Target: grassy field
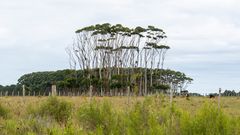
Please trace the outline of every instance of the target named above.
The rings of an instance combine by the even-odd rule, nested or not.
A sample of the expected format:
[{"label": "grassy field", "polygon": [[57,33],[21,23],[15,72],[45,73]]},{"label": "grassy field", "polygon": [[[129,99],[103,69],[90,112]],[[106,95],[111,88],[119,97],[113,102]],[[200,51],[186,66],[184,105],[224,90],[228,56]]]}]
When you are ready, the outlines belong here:
[{"label": "grassy field", "polygon": [[[240,134],[240,97],[221,97],[221,111],[218,110],[218,98],[210,99],[206,97],[190,97],[189,101],[185,98],[179,97],[173,99],[173,107],[170,106],[169,101],[169,97],[160,95],[145,98],[143,97],[93,97],[90,104],[90,97],[59,97],[53,101],[48,97],[0,97],[0,135],[15,134],[82,134],[164,134],[180,134],[208,134],[214,132],[213,134]],[[210,123],[211,127],[205,127]],[[137,128],[141,126],[141,130]],[[7,116],[3,115],[5,112]],[[211,126],[216,124],[218,126]],[[209,130],[205,128],[211,128]],[[123,130],[118,130],[119,128]]]},{"label": "grassy field", "polygon": [[[3,105],[8,107],[13,114],[18,117],[25,114],[28,106],[38,106],[49,97],[0,97],[0,101]],[[205,102],[210,102],[216,105],[217,107],[218,103],[218,98],[210,99],[207,97],[190,97],[190,100],[186,100],[186,98],[178,97],[173,99],[173,101],[176,105],[176,106],[194,114]],[[128,99],[128,97],[93,97],[93,100],[95,100],[99,102],[106,101],[111,102],[111,103],[115,109],[124,109],[135,104],[137,101],[142,102],[144,99],[144,97],[132,97]],[[223,111],[227,114],[234,116],[240,116],[240,97],[221,97],[221,107]],[[74,109],[76,109],[80,107],[82,103],[89,102],[89,97],[59,97],[59,99],[62,99],[69,102],[73,103]],[[168,104],[168,99],[169,98],[165,97],[166,104]]]}]

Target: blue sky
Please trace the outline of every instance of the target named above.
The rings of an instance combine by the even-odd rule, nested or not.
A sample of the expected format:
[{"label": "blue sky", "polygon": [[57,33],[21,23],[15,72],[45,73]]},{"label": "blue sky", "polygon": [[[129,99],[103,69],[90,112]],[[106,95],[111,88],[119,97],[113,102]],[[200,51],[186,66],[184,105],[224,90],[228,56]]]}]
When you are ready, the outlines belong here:
[{"label": "blue sky", "polygon": [[16,83],[18,78],[23,74],[38,71],[55,70],[68,68],[68,58],[65,52],[65,47],[72,43],[74,36],[74,30],[88,25],[108,22],[113,24],[120,23],[131,27],[140,25],[141,26],[154,25],[165,30],[168,36],[168,44],[172,47],[168,53],[165,68],[175,69],[181,71],[194,78],[194,82],[188,88],[193,92],[205,93],[212,92],[217,92],[218,88],[240,90],[240,17],[240,1],[234,0],[135,0],[45,0],[1,0],[0,5],[0,84],[5,85]]}]

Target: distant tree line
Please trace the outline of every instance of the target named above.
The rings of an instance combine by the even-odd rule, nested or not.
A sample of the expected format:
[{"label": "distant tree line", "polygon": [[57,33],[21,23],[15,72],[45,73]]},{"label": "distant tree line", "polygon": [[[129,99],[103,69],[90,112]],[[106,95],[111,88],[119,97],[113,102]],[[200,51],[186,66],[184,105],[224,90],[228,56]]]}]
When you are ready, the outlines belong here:
[{"label": "distant tree line", "polygon": [[239,92],[235,92],[235,90],[226,90],[220,95],[225,96],[240,96],[240,90]]},{"label": "distant tree line", "polygon": [[22,88],[18,87],[20,86],[18,85],[13,84],[11,85],[4,86],[0,85],[0,91],[5,91],[3,92],[7,91],[11,92],[14,91],[18,91]]},{"label": "distant tree line", "polygon": [[[71,70],[67,69],[67,70],[52,71],[46,72],[37,72],[26,74],[19,78],[17,85],[5,86],[0,86],[0,91],[4,92],[8,91],[9,96],[14,91],[16,96],[18,91],[21,95],[22,89],[22,85],[26,85],[26,91],[31,93],[36,92],[36,96],[39,93],[46,93],[50,92],[52,84],[56,84],[57,86],[58,92],[64,93],[73,92],[71,93],[87,94],[89,86],[92,85],[93,87],[93,93],[96,95],[101,95],[101,87],[104,86],[104,81],[99,79],[98,73],[98,69],[92,69],[95,74],[91,75],[90,79],[84,76],[85,71],[81,70]],[[125,95],[128,85],[131,89],[131,93],[137,95],[142,95],[142,94],[139,88],[141,83],[140,77],[140,73],[139,73],[141,69],[137,69],[135,74],[129,74],[113,75],[108,83],[110,84],[109,88],[111,92],[104,92],[104,94],[110,95],[115,95],[118,93]],[[174,83],[178,83],[178,90],[182,89],[183,84],[180,83],[185,83],[192,80],[183,73],[177,71],[169,70],[155,69],[153,76],[153,84],[158,84],[160,81],[158,76],[161,75],[161,82],[163,82],[166,84]],[[149,83],[149,92],[152,93],[161,92],[166,93],[170,86],[166,85],[154,85],[151,87]],[[120,69],[127,73],[128,69]],[[149,71],[152,69],[148,69]]]},{"label": "distant tree line", "polygon": [[97,24],[81,28],[76,31],[76,37],[72,45],[68,46],[66,50],[69,56],[70,67],[75,70],[79,69],[84,71],[82,75],[88,80],[90,80],[88,89],[90,89],[90,85],[95,87],[95,91],[100,91],[100,95],[108,94],[117,91],[123,93],[130,87],[130,91],[140,95],[146,95],[156,91],[159,89],[165,91],[171,87],[176,92],[178,88],[185,89],[188,84],[193,80],[184,74],[179,72],[175,73],[171,73],[171,70],[163,70],[167,51],[171,48],[166,43],[167,36],[165,32],[161,29],[154,26],[149,26],[145,28],[139,26],[132,28],[127,27],[120,24],[112,25],[108,23],[103,24]]},{"label": "distant tree line", "polygon": [[[221,92],[221,96],[240,96],[240,91],[238,92],[237,92],[234,90],[225,90],[222,94]],[[211,93],[211,95],[218,96],[218,93]],[[210,94],[209,93],[209,95],[210,95]]]}]

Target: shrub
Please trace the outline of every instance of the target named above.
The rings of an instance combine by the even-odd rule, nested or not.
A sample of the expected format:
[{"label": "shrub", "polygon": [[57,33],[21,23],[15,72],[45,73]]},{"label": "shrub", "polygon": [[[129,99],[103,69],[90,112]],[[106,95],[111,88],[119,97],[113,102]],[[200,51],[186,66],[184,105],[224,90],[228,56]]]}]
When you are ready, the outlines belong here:
[{"label": "shrub", "polygon": [[114,111],[113,110],[111,105],[109,102],[105,101],[101,104],[100,104],[95,101],[94,101],[89,104],[87,103],[81,106],[78,110],[77,117],[78,115],[78,121],[82,124],[84,129],[88,131],[94,131],[99,133],[97,134],[106,134],[104,135],[113,134],[120,134],[121,130],[121,127],[119,127],[121,121],[118,116],[120,116]]},{"label": "shrub", "polygon": [[12,120],[5,120],[3,125],[2,126],[0,130],[1,135],[13,135],[17,134],[17,122]]},{"label": "shrub", "polygon": [[0,102],[0,118],[4,118],[4,119],[8,117],[9,115],[8,114],[9,112],[7,108],[2,105],[1,104]]},{"label": "shrub", "polygon": [[133,134],[142,134],[140,133],[146,134],[148,132],[149,126],[148,122],[150,115],[150,114],[149,110],[145,104],[139,102],[139,103],[136,104],[132,110],[128,113],[126,117],[128,119],[126,119],[128,127],[128,129],[127,127],[128,133]]},{"label": "shrub", "polygon": [[66,124],[67,122],[70,118],[71,117],[73,108],[71,103],[57,99],[57,97],[50,97],[47,101],[40,106],[39,110],[37,110],[36,114],[42,117],[49,117],[55,120],[59,123],[62,124]]},{"label": "shrub", "polygon": [[222,135],[226,135],[231,134],[229,130],[227,130],[231,128],[229,126],[230,118],[226,115],[213,104],[207,103],[205,103],[203,107],[198,111],[194,119],[191,130],[192,129],[193,130],[192,133],[197,134],[202,134]]},{"label": "shrub", "polygon": [[22,120],[18,120],[17,125],[18,123],[17,128],[17,132],[19,135],[32,134],[44,134],[44,130],[46,127],[45,123],[41,122],[41,120],[37,119],[24,119]]}]

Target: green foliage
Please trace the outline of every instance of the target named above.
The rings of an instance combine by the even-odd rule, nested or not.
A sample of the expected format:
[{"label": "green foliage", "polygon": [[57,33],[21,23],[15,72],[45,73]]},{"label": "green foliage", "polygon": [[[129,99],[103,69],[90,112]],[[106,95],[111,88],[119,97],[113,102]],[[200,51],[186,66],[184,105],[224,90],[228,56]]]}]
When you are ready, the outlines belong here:
[{"label": "green foliage", "polygon": [[129,84],[128,80],[127,82],[128,75],[122,74],[118,75],[113,75],[111,79],[110,86],[111,89],[115,89],[116,88],[121,89],[122,87],[122,89],[126,88]]},{"label": "green foliage", "polygon": [[[43,90],[50,89],[52,84],[56,83],[60,85],[61,87],[65,87],[69,86],[73,87],[75,86],[74,81],[76,74],[81,76],[82,72],[77,72],[73,70],[60,70],[58,71],[40,72],[36,72],[24,75],[19,78],[18,83],[19,85],[23,85],[23,84],[27,86],[27,89],[28,87],[30,91],[39,91]],[[61,83],[57,83],[60,82],[61,80]],[[63,81],[65,82],[62,82]]]},{"label": "green foliage", "polygon": [[[239,134],[239,126],[240,122],[231,118],[227,116],[213,104],[206,104],[198,111],[196,115],[193,115],[180,109],[173,104],[172,106],[165,106],[167,105],[162,96],[158,97],[147,98],[144,102],[140,102],[136,103],[133,107],[121,112],[116,112],[112,110],[110,104],[105,102],[102,106],[96,102],[92,102],[91,104],[87,104],[81,107],[78,112],[78,118],[80,122],[84,127],[84,130],[92,134],[123,134],[140,135],[138,134],[147,135],[151,134],[166,135],[207,135],[211,134],[216,135],[235,135]],[[119,130],[115,129],[117,124],[118,129]]]},{"label": "green foliage", "polygon": [[86,104],[80,107],[77,114],[79,122],[83,125],[84,129],[91,132],[93,131],[101,133],[106,135],[113,134],[120,132],[119,126],[118,128],[119,122],[118,115],[115,111],[114,112],[110,103],[105,101],[103,104],[100,104],[95,101],[88,104]]},{"label": "green foliage", "polygon": [[17,135],[17,131],[18,133],[17,128],[18,130],[17,122],[12,120],[6,120],[2,126],[0,130],[2,135]]},{"label": "green foliage", "polygon": [[23,120],[16,121],[14,120],[7,120],[5,121],[1,131],[1,135],[27,135],[34,134],[32,135],[39,134],[44,134],[44,129],[45,125],[41,124],[40,122],[35,119],[25,119]]},{"label": "green foliage", "polygon": [[59,100],[57,97],[49,97],[47,101],[41,104],[40,108],[34,112],[33,112],[35,116],[38,116],[50,118],[56,120],[58,123],[63,124],[67,124],[68,120],[71,118],[73,109],[72,104],[68,102]]},{"label": "green foliage", "polygon": [[141,38],[145,37],[143,33],[147,31],[149,32],[150,31],[157,33],[159,33],[158,35],[154,37],[154,39],[161,38],[166,38],[165,33],[162,29],[157,28],[153,26],[148,26],[148,28],[143,28],[139,26],[138,26],[134,28],[129,28],[124,26],[120,24],[112,25],[108,23],[103,23],[105,24],[98,24],[85,27],[78,30],[75,32],[78,34],[86,32],[92,33],[92,36],[101,35],[105,35],[109,34],[109,35],[113,36],[118,34],[124,36],[128,36],[130,37],[136,35],[140,37]]},{"label": "green foliage", "polygon": [[3,92],[8,91],[10,93],[14,91],[19,91],[21,88],[21,86],[17,85],[10,85],[4,86],[0,85],[0,93],[2,91]]},{"label": "green foliage", "polygon": [[[206,103],[197,113],[191,127],[192,127],[192,131],[193,129],[192,133],[197,134],[202,134],[206,135],[210,134],[215,135],[231,135],[233,134],[231,130],[229,130],[231,125],[230,124],[230,118],[227,116],[213,104]],[[190,129],[191,131],[191,128],[189,128]]]},{"label": "green foliage", "polygon": [[[85,70],[64,70],[45,72],[36,72],[24,75],[19,79],[17,85],[7,86],[0,86],[0,91],[7,91],[10,95],[13,90],[15,95],[19,93],[21,96],[23,83],[26,87],[26,93],[32,92],[34,91],[37,95],[40,91],[40,94],[50,92],[52,84],[56,84],[59,92],[63,92],[67,93],[68,91],[75,92],[77,91],[81,93],[89,89],[90,85],[92,85],[95,91],[99,93],[102,88],[105,92],[109,88],[114,89],[123,90],[130,86],[132,92],[135,87],[140,89],[143,86],[140,86],[142,80],[144,68],[133,68],[135,69],[127,68],[120,68],[121,74],[113,74],[109,77],[104,76],[105,72],[105,68],[101,70],[102,77],[100,80],[99,73],[99,69],[90,69],[89,71]],[[175,83],[180,84],[189,83],[193,80],[188,77],[183,73],[176,71],[171,70],[153,69],[153,86],[151,89],[149,84],[148,86],[149,92],[156,92],[156,90],[164,90],[168,88],[158,84],[164,84]],[[147,75],[147,79],[150,80],[150,69],[147,69],[148,74]],[[129,71],[131,71],[134,70],[133,74],[129,74]],[[90,73],[92,74],[89,77],[88,74]],[[114,68],[111,69],[114,70]]]},{"label": "green foliage", "polygon": [[154,84],[154,89],[160,90],[161,92],[161,90],[165,92],[166,90],[170,89],[170,86],[167,84],[160,84],[158,85]]},{"label": "green foliage", "polygon": [[148,122],[150,113],[148,109],[144,104],[138,103],[134,106],[134,107],[129,113],[127,116],[127,117],[126,121],[127,119],[128,127],[130,128],[127,128],[129,134],[147,134],[149,129],[149,124]]},{"label": "green foliage", "polygon": [[[174,104],[170,106],[165,96],[163,95],[156,95],[151,97],[146,97],[144,101],[138,102],[134,104],[126,106],[126,108],[120,110],[116,108],[114,108],[110,101],[99,102],[94,100],[91,102],[86,102],[81,105],[74,116],[75,119],[69,119],[72,112],[65,111],[67,110],[71,110],[69,103],[60,100],[56,98],[50,98],[42,104],[38,110],[37,109],[33,118],[31,114],[29,117],[9,119],[0,119],[0,135],[39,135],[43,134],[56,135],[87,135],[85,134],[94,135],[148,135],[240,135],[240,117],[231,117],[227,115],[214,104],[206,102],[196,113],[189,112],[182,110]],[[63,120],[57,121],[59,115],[60,116],[67,120],[64,126],[61,124]],[[61,112],[63,109],[65,113]],[[60,113],[56,112],[60,111]],[[53,119],[57,120],[53,121]]]},{"label": "green foliage", "polygon": [[226,90],[220,95],[225,96],[235,96],[240,95],[240,92],[236,93],[238,92],[235,92],[235,90]]},{"label": "green foliage", "polygon": [[9,115],[9,110],[4,106],[0,103],[0,118],[4,118],[4,119],[8,117]]}]

